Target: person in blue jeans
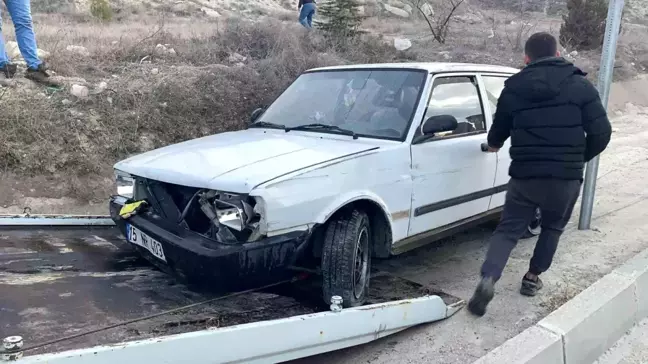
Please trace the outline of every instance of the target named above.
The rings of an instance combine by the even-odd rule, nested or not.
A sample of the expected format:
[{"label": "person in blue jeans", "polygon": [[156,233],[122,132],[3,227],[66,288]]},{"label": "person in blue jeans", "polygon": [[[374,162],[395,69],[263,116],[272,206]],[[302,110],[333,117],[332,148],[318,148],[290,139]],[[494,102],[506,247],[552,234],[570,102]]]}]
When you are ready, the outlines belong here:
[{"label": "person in blue jeans", "polygon": [[[50,83],[46,65],[38,57],[37,50],[38,50],[33,29],[30,5],[30,0],[4,0],[6,6],[15,28],[16,38],[20,52],[27,64],[26,78],[42,83]],[[5,45],[1,32],[1,17],[0,20],[0,73],[2,73],[8,78],[13,78],[17,70],[17,65],[10,62],[9,58],[6,52]]]},{"label": "person in blue jeans", "polygon": [[299,18],[299,22],[306,28],[311,29],[312,27],[312,20],[316,10],[315,0],[299,0],[298,6],[298,10],[300,10]]}]

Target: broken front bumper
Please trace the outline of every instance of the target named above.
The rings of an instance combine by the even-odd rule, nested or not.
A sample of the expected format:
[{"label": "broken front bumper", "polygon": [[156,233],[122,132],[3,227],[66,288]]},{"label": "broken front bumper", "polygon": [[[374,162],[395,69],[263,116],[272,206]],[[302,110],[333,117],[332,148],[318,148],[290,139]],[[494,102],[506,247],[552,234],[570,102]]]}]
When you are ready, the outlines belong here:
[{"label": "broken front bumper", "polygon": [[201,285],[206,284],[213,288],[222,287],[227,289],[279,279],[286,274],[287,268],[293,265],[305,249],[309,236],[308,232],[296,232],[235,245],[222,243],[164,220],[149,210],[132,216],[126,220],[119,216],[120,210],[128,200],[120,196],[113,196],[110,200],[110,216],[123,234],[127,237],[126,226],[130,224],[142,231],[161,244],[166,258],[166,262],[157,258],[140,246],[130,244],[146,258],[162,270],[176,275],[188,283]]}]

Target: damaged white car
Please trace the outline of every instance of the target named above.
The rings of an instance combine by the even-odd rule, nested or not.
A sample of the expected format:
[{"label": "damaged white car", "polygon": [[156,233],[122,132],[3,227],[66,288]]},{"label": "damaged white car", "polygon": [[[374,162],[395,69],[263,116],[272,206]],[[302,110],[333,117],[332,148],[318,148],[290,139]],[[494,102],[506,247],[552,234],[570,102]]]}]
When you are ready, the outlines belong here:
[{"label": "damaged white car", "polygon": [[[226,286],[277,279],[297,268],[322,272],[324,300],[328,302],[333,295],[341,295],[345,307],[361,305],[367,297],[372,257],[385,258],[422,245],[472,225],[498,218],[504,201],[510,160],[507,143],[498,153],[482,153],[480,146],[484,143],[504,81],[519,70],[499,66],[436,63],[418,64],[396,64],[343,66],[309,70],[297,78],[267,109],[255,111],[246,130],[217,134],[161,148],[116,163],[118,194],[110,199],[111,216],[134,247],[160,268],[194,282],[218,282]],[[529,229],[529,235],[539,234],[539,217]]]}]

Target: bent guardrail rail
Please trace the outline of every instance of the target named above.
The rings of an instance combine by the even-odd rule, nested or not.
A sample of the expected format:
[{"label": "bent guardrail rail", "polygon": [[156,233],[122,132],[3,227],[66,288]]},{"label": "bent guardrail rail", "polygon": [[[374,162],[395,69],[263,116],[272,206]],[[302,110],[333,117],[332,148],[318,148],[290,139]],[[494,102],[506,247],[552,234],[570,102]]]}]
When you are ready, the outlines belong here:
[{"label": "bent guardrail rail", "polygon": [[457,312],[465,305],[464,300],[448,305],[437,294],[423,297],[375,304],[353,308],[339,309],[336,301],[332,311],[297,316],[281,319],[257,322],[222,328],[215,328],[181,334],[62,352],[30,356],[14,355],[11,364],[34,364],[38,363],[59,364],[100,364],[156,362],[190,363],[194,364],[235,363],[245,363],[254,364],[283,362],[367,343],[417,325],[446,319]]},{"label": "bent guardrail rail", "polygon": [[110,217],[105,215],[40,215],[22,214],[20,215],[0,215],[0,228],[5,227],[52,226],[67,226],[71,227],[76,226],[114,226],[114,223]]}]

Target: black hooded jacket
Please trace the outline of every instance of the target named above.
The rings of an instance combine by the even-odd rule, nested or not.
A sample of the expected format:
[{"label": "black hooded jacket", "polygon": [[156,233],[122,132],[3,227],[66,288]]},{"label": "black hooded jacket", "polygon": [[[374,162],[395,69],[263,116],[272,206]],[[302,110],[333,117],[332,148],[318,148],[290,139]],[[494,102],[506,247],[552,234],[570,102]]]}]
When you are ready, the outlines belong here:
[{"label": "black hooded jacket", "polygon": [[548,58],[531,63],[520,72],[512,76],[505,82],[505,86],[499,98],[493,124],[488,134],[488,144],[493,147],[501,147],[509,136],[511,137],[510,155],[512,160],[508,174],[513,178],[521,179],[538,178],[550,178],[574,180],[582,180],[584,164],[604,150],[610,141],[611,126],[597,91],[585,77],[585,73],[563,58]]}]

